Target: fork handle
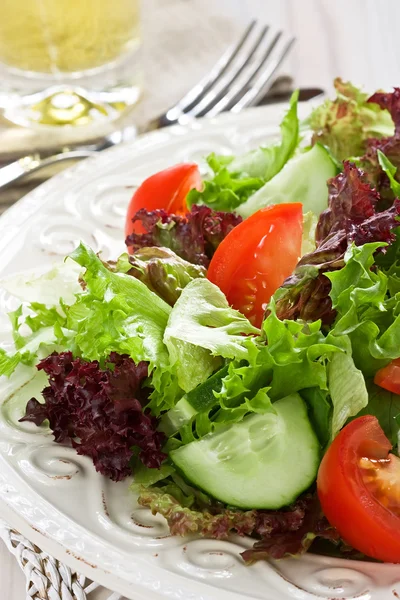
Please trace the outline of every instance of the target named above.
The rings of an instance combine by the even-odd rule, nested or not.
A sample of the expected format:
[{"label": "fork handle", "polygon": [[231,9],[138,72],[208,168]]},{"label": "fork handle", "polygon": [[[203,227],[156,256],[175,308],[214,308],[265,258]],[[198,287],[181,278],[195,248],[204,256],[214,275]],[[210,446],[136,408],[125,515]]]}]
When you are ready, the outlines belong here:
[{"label": "fork handle", "polygon": [[63,152],[46,158],[42,158],[37,154],[30,155],[22,158],[5,166],[0,168],[0,190],[30,174],[36,171],[63,161],[84,159],[96,154],[96,151],[82,150]]}]

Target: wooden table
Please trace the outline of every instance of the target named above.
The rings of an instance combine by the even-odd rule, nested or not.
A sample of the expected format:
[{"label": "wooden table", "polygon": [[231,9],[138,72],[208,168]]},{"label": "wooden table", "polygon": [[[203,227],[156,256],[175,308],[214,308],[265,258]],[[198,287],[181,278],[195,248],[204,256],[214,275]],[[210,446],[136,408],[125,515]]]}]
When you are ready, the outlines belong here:
[{"label": "wooden table", "polygon": [[[317,86],[330,90],[333,78],[337,75],[363,85],[370,91],[400,84],[400,38],[398,32],[400,17],[400,0],[160,0],[143,0],[144,21],[146,92],[141,105],[130,115],[130,119],[139,124],[156,115],[177,99],[206,72],[213,62],[250,19],[255,17],[296,36],[297,43],[294,51],[281,70],[291,75],[298,86]],[[4,546],[0,545],[0,600],[20,600],[24,598],[24,578]],[[35,140],[24,132],[0,126],[0,152],[26,147],[27,151]],[[0,212],[36,185],[37,181],[25,186],[14,187],[0,194]]]}]

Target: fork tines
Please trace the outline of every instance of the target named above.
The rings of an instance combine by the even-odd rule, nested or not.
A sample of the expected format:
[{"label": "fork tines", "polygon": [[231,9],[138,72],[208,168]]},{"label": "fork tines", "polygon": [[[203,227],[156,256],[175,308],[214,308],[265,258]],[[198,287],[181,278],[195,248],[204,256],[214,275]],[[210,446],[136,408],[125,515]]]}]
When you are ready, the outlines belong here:
[{"label": "fork tines", "polygon": [[229,48],[221,57],[206,76],[185,95],[177,104],[166,113],[166,119],[169,123],[176,122],[183,122],[194,117],[206,116],[215,116],[224,111],[240,112],[243,108],[254,105],[263,97],[274,82],[274,74],[292,48],[295,39],[284,35],[282,31],[273,32],[269,26],[261,25],[254,19],[247,27],[243,34],[236,44]]}]

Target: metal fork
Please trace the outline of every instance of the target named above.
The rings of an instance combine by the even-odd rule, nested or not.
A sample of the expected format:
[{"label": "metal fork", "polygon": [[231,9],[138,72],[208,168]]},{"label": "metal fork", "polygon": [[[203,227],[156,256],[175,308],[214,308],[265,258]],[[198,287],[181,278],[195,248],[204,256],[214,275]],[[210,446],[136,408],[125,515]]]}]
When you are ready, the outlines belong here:
[{"label": "metal fork", "polygon": [[280,44],[284,36],[282,30],[272,35],[268,26],[261,26],[254,19],[247,27],[238,42],[227,50],[217,62],[208,74],[196,85],[173,107],[154,122],[160,127],[176,123],[187,123],[188,119],[203,116],[215,116],[226,110],[236,113],[240,112],[243,108],[255,105],[259,101],[260,97],[265,95],[274,82],[273,76],[291,49],[296,39],[292,37]]},{"label": "metal fork", "polygon": [[[217,115],[224,111],[238,113],[244,108],[255,105],[263,98],[274,83],[274,74],[290,51],[295,40],[291,37],[286,39],[282,31],[273,34],[268,26],[260,25],[255,19],[246,28],[239,40],[223,54],[208,74],[171,108],[147,125],[142,131],[146,131],[174,124],[185,124],[196,117]],[[46,152],[36,153],[26,156],[0,169],[0,190],[12,183],[36,171],[63,161],[78,160],[92,156],[98,152],[133,138],[137,132],[133,126],[112,133],[96,143],[66,147],[56,154]]]}]

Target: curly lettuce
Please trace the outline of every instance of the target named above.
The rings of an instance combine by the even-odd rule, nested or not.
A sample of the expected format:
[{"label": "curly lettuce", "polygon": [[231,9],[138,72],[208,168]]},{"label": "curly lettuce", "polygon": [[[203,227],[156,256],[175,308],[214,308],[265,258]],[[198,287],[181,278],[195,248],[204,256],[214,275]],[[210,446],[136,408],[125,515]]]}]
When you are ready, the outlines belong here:
[{"label": "curly lettuce", "polygon": [[361,156],[366,152],[368,138],[381,138],[393,135],[394,129],[393,123],[390,113],[379,105],[365,93],[348,82],[344,82],[341,78],[335,78],[334,85],[337,95],[334,100],[327,100],[321,105],[314,109],[309,117],[307,122],[313,133],[313,143],[320,143],[328,147],[335,158],[340,161],[352,157]]}]

